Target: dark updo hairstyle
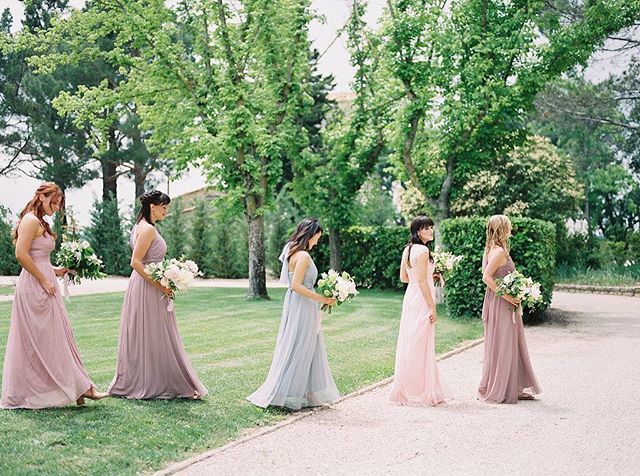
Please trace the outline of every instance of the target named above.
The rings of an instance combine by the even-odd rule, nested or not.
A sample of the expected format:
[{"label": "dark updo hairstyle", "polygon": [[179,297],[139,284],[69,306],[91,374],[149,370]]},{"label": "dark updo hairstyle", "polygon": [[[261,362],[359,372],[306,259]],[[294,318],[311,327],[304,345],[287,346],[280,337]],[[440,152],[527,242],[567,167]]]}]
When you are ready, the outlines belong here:
[{"label": "dark updo hairstyle", "polygon": [[322,227],[316,218],[304,218],[297,226],[295,230],[289,239],[290,246],[287,257],[288,260],[294,253],[302,250],[306,251],[308,248],[308,244],[311,238],[317,234],[323,232],[323,228]]},{"label": "dark updo hairstyle", "polygon": [[168,205],[171,200],[169,196],[159,190],[155,190],[143,193],[139,198],[141,205],[140,209],[136,218],[136,224],[145,219],[150,224],[155,226],[151,219],[151,205]]},{"label": "dark updo hairstyle", "polygon": [[[419,215],[414,218],[411,222],[410,227],[410,232],[411,234],[408,243],[407,264],[409,268],[411,267],[410,258],[411,248],[414,244],[425,245],[419,237],[417,233],[421,230],[426,229],[435,225],[433,220],[427,216],[423,215]],[[429,257],[430,261],[434,261],[430,252]]]}]

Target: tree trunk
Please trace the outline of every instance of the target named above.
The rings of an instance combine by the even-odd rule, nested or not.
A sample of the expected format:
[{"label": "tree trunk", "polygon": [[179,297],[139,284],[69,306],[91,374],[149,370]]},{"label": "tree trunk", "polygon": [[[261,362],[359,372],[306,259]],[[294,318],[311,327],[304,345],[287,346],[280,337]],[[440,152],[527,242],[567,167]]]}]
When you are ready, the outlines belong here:
[{"label": "tree trunk", "polygon": [[133,172],[135,185],[135,195],[136,199],[142,195],[145,191],[145,185],[146,179],[148,172],[144,170],[135,164]]},{"label": "tree trunk", "polygon": [[117,147],[115,133],[115,129],[111,128],[108,134],[109,146],[107,152],[102,156],[101,161],[102,172],[103,190],[102,197],[103,201],[112,198],[117,200],[117,162],[114,160],[117,152]]},{"label": "tree trunk", "polygon": [[248,194],[245,207],[245,214],[248,226],[249,282],[248,299],[269,299],[266,287],[265,251],[264,228],[264,217],[262,213],[259,213],[260,205],[260,199],[253,194]]},{"label": "tree trunk", "polygon": [[338,272],[342,272],[341,263],[341,239],[339,229],[334,227],[329,227],[329,235],[330,257],[330,267]]},{"label": "tree trunk", "polygon": [[439,218],[445,219],[450,217],[450,200],[453,181],[453,167],[454,159],[451,155],[447,161],[447,173],[442,185],[438,199],[437,206],[439,212],[441,216]]}]

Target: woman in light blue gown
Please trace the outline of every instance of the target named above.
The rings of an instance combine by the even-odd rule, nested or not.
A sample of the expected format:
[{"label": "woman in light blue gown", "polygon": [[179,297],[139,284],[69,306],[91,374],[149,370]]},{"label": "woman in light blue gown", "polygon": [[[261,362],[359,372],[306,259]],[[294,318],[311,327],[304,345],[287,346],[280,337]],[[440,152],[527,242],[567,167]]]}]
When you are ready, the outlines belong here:
[{"label": "woman in light blue gown", "polygon": [[265,381],[260,388],[247,398],[253,404],[260,407],[276,406],[296,410],[305,407],[325,405],[336,401],[340,396],[333,379],[327,359],[321,327],[321,315],[318,304],[334,305],[335,299],[316,294],[313,287],[317,279],[318,271],[308,251],[316,245],[321,236],[323,229],[316,219],[306,218],[297,227],[284,248],[280,258],[282,262],[281,281],[289,286],[285,296],[281,321],[274,354],[270,369]]}]

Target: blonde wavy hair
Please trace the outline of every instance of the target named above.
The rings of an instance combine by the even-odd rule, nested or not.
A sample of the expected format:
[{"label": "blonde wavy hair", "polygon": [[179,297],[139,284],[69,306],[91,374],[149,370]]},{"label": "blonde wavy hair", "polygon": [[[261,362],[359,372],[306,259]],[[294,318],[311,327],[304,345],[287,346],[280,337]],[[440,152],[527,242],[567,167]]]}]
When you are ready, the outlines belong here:
[{"label": "blonde wavy hair", "polygon": [[508,217],[504,215],[493,215],[488,220],[486,227],[486,239],[485,254],[488,254],[492,246],[497,246],[501,247],[505,250],[505,254],[509,254],[510,248],[508,238],[509,238],[512,227],[511,223]]}]

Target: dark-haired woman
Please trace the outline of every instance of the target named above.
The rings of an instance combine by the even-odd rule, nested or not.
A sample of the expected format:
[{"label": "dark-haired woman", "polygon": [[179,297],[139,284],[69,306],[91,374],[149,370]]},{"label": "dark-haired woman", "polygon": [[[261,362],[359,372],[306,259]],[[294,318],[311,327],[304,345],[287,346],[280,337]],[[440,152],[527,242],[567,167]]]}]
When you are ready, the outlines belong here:
[{"label": "dark-haired woman", "polygon": [[133,270],[125,296],[121,316],[116,374],[108,390],[110,395],[135,399],[201,398],[208,391],[199,380],[185,352],[177,327],[175,313],[167,309],[167,302],[162,297],[171,298],[172,291],[151,278],[144,269],[147,263],[162,262],[168,246],[155,227],[155,223],[167,216],[170,199],[168,195],[156,190],[143,194],[139,199],[141,207],[131,234],[130,244],[133,249],[131,264]]},{"label": "dark-haired woman", "polygon": [[64,268],[53,268],[49,256],[55,245],[55,234],[44,219],[45,215],[50,216],[64,207],[64,195],[56,184],[47,182],[40,185],[32,198],[19,215],[19,220],[13,235],[16,246],[16,256],[23,269],[17,282],[12,308],[12,314],[4,362],[1,407],[10,409],[19,408],[35,409],[61,406],[71,403],[84,404],[84,397],[97,400],[107,395],[98,392],[83,367],[55,276],[63,276],[68,270]]},{"label": "dark-haired woman", "polygon": [[404,405],[427,406],[434,406],[450,398],[450,391],[440,377],[436,361],[435,342],[435,326],[437,318],[433,277],[434,266],[427,243],[434,240],[434,222],[426,216],[418,216],[412,220],[410,228],[411,236],[403,252],[400,269],[400,280],[408,285],[404,298],[396,354],[394,380],[390,397],[391,401]]},{"label": "dark-haired woman", "polygon": [[281,282],[289,285],[285,296],[280,326],[273,358],[267,378],[260,388],[247,398],[251,402],[258,407],[277,406],[297,410],[303,407],[318,406],[332,403],[340,397],[330,370],[320,325],[319,304],[335,305],[335,300],[318,294],[313,289],[318,272],[309,252],[317,243],[321,236],[323,229],[316,219],[305,218],[297,227],[284,248],[280,258],[282,262]]}]

